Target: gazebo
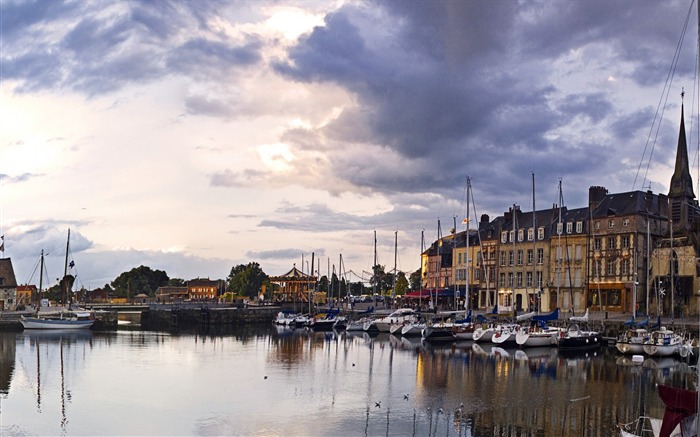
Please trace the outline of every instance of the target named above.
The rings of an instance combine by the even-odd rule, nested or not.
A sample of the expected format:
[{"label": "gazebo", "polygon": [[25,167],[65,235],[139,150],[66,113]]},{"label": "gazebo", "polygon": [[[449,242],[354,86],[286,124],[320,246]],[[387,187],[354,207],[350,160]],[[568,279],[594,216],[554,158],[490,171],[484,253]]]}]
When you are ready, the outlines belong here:
[{"label": "gazebo", "polygon": [[295,265],[290,271],[283,275],[269,277],[270,283],[277,285],[274,292],[273,299],[285,301],[301,301],[308,302],[309,292],[313,290],[317,281],[317,277],[306,274],[297,269]]}]

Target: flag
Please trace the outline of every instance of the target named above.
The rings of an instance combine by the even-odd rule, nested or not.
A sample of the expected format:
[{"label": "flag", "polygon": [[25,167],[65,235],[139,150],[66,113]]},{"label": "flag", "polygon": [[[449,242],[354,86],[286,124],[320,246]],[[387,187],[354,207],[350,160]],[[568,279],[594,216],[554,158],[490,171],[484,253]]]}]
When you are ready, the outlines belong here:
[{"label": "flag", "polygon": [[69,268],[73,268],[75,264],[73,260],[71,260],[69,264]]},{"label": "flag", "polygon": [[0,247],[0,252],[3,252],[3,254],[5,249],[4,246],[4,235],[0,235],[0,242],[1,240]]}]

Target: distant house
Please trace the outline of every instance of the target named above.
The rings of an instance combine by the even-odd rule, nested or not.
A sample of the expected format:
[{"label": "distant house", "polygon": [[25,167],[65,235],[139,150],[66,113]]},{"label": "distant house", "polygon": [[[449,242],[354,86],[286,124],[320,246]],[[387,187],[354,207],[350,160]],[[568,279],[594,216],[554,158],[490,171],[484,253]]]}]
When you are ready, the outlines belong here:
[{"label": "distant house", "polygon": [[156,300],[161,303],[165,303],[181,301],[188,299],[188,287],[170,286],[159,287],[156,291]]},{"label": "distant house", "polygon": [[30,306],[36,303],[35,298],[36,300],[37,287],[31,284],[29,285],[17,285],[17,293],[16,300],[18,305]]},{"label": "distant house", "polygon": [[0,258],[0,310],[15,310],[17,299],[17,284],[12,263],[10,258]]},{"label": "distant house", "polygon": [[96,289],[86,291],[85,299],[87,302],[100,303],[109,302],[109,295],[108,291],[102,288],[98,288]]},{"label": "distant house", "polygon": [[217,292],[219,288],[219,281],[200,278],[190,280],[186,282],[189,299],[196,300],[215,300],[217,297]]}]

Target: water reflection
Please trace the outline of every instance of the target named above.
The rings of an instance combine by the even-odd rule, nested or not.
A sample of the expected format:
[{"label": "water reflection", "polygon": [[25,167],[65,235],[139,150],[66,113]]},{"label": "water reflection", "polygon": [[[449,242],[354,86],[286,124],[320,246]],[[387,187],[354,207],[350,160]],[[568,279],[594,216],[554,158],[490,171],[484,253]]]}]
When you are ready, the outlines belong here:
[{"label": "water reflection", "polygon": [[[248,435],[346,435],[469,436],[520,435],[524,436],[613,435],[616,423],[634,420],[642,413],[662,418],[664,408],[655,391],[658,383],[692,388],[696,377],[688,365],[672,358],[648,359],[638,364],[608,348],[581,354],[559,354],[556,348],[517,349],[471,342],[430,344],[418,339],[360,332],[323,332],[267,326],[230,331],[206,331],[171,333],[132,330],[106,334],[86,332],[50,333],[0,333],[2,412],[15,421],[0,423],[0,434],[85,435],[105,424],[111,434]],[[168,421],[162,422],[163,393],[168,393]]]},{"label": "water reflection", "polygon": [[[397,353],[415,357],[415,383],[407,397],[414,408],[411,413],[411,430],[421,415],[431,435],[441,421],[451,420],[453,433],[468,435],[509,435],[513,433],[527,435],[608,435],[613,433],[618,419],[635,418],[642,412],[662,418],[663,406],[655,391],[656,384],[661,383],[692,387],[695,377],[688,365],[673,358],[647,358],[642,364],[634,364],[611,348],[575,353],[560,354],[556,348],[517,349],[471,342],[431,344],[420,339],[396,337],[388,334],[370,336],[365,333],[341,333],[332,335],[330,341],[337,341],[341,348],[363,347],[370,351],[367,373],[368,380],[376,376],[378,363],[372,361],[373,350],[388,348]],[[292,332],[285,331],[284,335],[300,343],[300,351],[308,335],[317,337],[319,333]],[[373,400],[366,405],[366,422],[379,411]],[[402,415],[394,406],[392,414]],[[378,391],[373,389],[373,396],[379,399]],[[387,417],[387,427],[391,422],[392,417]]]}]

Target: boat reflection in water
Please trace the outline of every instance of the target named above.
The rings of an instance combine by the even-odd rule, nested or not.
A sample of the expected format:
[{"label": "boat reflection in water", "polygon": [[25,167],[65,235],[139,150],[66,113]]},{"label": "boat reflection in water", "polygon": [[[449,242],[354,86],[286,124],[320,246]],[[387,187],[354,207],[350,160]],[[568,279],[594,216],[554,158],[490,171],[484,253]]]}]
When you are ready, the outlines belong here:
[{"label": "boat reflection in water", "polygon": [[[499,435],[546,436],[610,435],[619,420],[639,417],[642,403],[645,414],[661,418],[664,407],[655,390],[656,383],[682,386],[695,376],[686,364],[673,360],[651,360],[648,364],[632,365],[620,360],[614,347],[605,347],[585,353],[563,355],[554,347],[520,349],[470,341],[436,343],[384,333],[374,334],[268,327],[211,334],[201,332],[172,334],[143,331],[44,333],[0,333],[4,386],[0,435],[129,435],[146,433],[162,435],[301,435],[310,436],[407,435],[455,435],[475,437]],[[168,421],[162,421],[163,392],[181,401],[168,403]]]}]

